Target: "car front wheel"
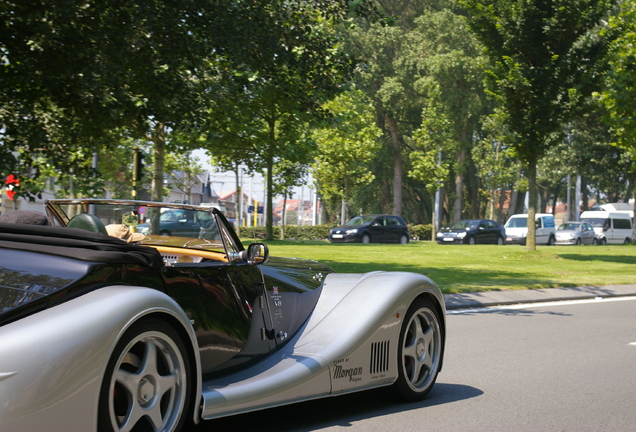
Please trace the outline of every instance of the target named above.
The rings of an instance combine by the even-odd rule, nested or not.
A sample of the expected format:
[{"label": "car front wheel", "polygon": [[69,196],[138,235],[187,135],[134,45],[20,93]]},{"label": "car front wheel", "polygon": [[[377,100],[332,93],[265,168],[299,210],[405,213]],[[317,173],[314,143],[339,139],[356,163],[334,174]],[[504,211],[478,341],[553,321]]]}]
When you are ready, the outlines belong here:
[{"label": "car front wheel", "polygon": [[549,246],[554,246],[555,244],[555,238],[552,236],[550,236],[547,244]]},{"label": "car front wheel", "polygon": [[361,239],[361,242],[364,243],[370,243],[371,240],[369,235],[368,234],[364,234]]},{"label": "car front wheel", "polygon": [[146,319],[136,323],[126,332],[117,345],[108,364],[100,394],[98,421],[98,431],[118,431],[147,430],[162,431],[179,431],[185,420],[184,410],[188,407],[189,397],[188,380],[190,376],[189,360],[187,352],[176,331],[163,321],[156,319]]},{"label": "car front wheel", "polygon": [[406,244],[410,241],[409,240],[408,236],[403,234],[400,238],[400,243],[402,244]]},{"label": "car front wheel", "polygon": [[473,245],[477,244],[476,243],[476,238],[474,236],[470,236],[468,239],[468,244]]},{"label": "car front wheel", "polygon": [[412,402],[422,400],[431,390],[436,380],[441,363],[443,344],[441,321],[436,309],[428,300],[420,298],[415,300],[408,310],[401,329],[398,350],[398,377],[395,383],[389,389],[394,395],[403,400]]}]

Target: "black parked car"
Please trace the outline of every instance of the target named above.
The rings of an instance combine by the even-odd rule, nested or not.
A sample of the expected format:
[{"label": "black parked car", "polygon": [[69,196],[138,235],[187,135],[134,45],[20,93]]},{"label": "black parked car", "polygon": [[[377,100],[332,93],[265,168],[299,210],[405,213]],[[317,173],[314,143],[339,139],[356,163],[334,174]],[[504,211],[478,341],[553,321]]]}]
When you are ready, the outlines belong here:
[{"label": "black parked car", "polygon": [[388,243],[397,242],[404,244],[409,243],[409,229],[403,219],[397,216],[389,215],[364,215],[355,217],[344,225],[330,230],[328,240],[333,243],[337,242]]},{"label": "black parked car", "polygon": [[436,239],[439,244],[452,243],[479,244],[493,244],[504,245],[506,236],[505,229],[495,222],[488,219],[471,219],[469,220],[461,220],[449,228],[444,228],[437,233]]}]

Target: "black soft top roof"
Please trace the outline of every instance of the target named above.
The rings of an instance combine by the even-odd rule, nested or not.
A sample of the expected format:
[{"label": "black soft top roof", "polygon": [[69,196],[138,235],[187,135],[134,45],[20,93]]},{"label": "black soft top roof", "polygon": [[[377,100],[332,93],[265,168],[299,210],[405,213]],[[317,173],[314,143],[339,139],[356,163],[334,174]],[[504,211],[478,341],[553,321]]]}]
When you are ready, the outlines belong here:
[{"label": "black soft top roof", "polygon": [[159,268],[163,265],[162,257],[156,249],[152,248],[129,244],[119,239],[81,229],[51,226],[0,223],[0,248],[28,251],[66,257],[86,261],[113,264],[138,264],[146,267]]}]

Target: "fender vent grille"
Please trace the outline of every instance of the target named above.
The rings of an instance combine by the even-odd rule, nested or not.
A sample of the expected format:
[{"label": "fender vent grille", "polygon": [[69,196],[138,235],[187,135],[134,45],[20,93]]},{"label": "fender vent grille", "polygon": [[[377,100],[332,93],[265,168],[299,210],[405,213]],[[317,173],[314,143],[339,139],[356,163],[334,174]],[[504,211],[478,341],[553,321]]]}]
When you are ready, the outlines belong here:
[{"label": "fender vent grille", "polygon": [[380,342],[376,342],[372,343],[371,347],[370,366],[370,373],[373,374],[387,372],[389,367],[389,341],[384,341]]}]

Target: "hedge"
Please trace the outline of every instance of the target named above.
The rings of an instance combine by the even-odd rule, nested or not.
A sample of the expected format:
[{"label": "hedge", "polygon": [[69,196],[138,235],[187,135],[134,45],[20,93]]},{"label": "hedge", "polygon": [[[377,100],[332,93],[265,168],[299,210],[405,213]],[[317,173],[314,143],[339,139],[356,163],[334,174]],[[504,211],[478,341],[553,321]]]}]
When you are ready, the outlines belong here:
[{"label": "hedge", "polygon": [[[284,230],[286,240],[326,240],[330,229],[334,227],[333,225],[319,225],[311,226],[285,225]],[[426,225],[409,225],[411,240],[431,240],[432,227],[430,223]],[[265,239],[266,235],[266,227],[261,226],[255,227],[240,227],[240,234],[242,238],[259,239]],[[279,239],[281,226],[273,226],[273,235],[274,239]]]}]

